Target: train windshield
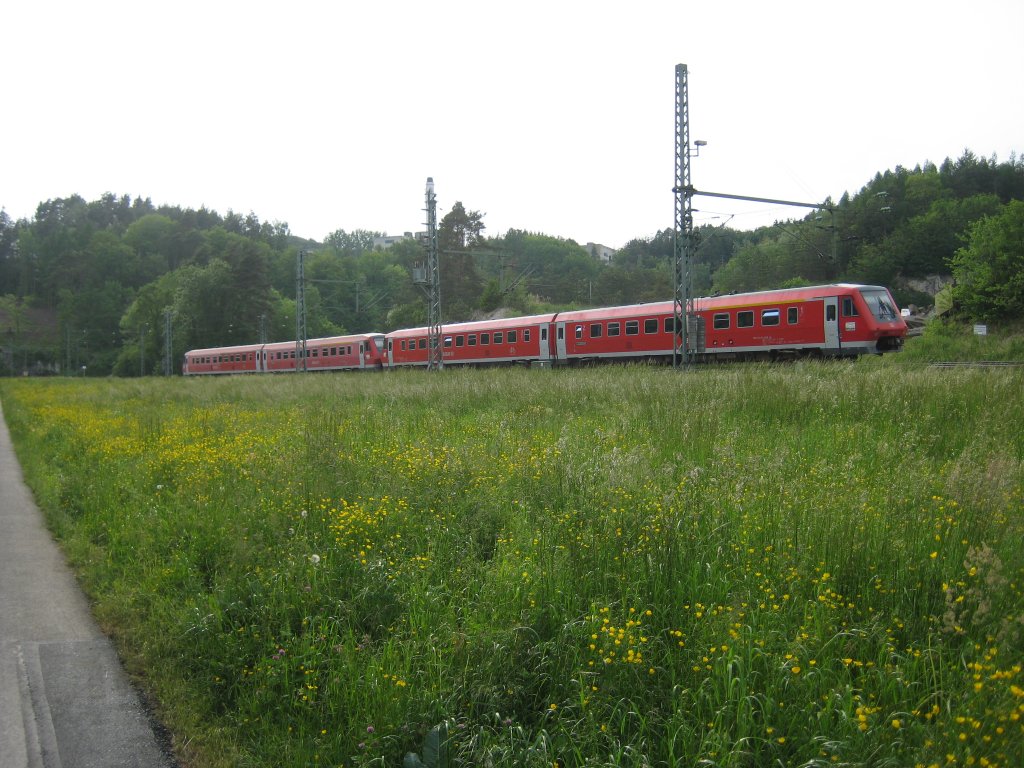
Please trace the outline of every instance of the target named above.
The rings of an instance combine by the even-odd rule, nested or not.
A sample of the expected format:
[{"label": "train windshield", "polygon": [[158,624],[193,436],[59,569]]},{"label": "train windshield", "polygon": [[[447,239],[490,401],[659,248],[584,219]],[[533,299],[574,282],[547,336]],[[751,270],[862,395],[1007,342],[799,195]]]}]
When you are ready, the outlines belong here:
[{"label": "train windshield", "polygon": [[898,319],[899,315],[887,291],[880,289],[870,289],[861,291],[863,297],[869,309],[877,320],[885,322],[894,321]]},{"label": "train windshield", "polygon": [[376,347],[378,353],[383,353],[385,345],[385,338],[382,336],[374,336],[373,341]]}]

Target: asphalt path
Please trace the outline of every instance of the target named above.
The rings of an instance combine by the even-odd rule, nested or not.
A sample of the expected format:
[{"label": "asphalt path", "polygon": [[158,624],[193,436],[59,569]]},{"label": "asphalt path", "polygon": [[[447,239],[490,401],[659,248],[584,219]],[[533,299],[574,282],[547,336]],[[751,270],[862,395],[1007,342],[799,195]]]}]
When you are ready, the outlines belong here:
[{"label": "asphalt path", "polygon": [[155,726],[122,667],[113,646],[94,621],[87,602],[61,552],[44,525],[43,518],[23,480],[0,407],[0,768],[174,768],[175,764],[157,735],[161,730]]}]

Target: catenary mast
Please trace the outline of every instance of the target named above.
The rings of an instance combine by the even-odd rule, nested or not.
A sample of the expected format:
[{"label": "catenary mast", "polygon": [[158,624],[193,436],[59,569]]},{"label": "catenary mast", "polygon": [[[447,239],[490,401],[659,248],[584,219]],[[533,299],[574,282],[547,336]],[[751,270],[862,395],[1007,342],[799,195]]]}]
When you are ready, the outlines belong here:
[{"label": "catenary mast", "polygon": [[426,241],[427,259],[428,303],[428,355],[427,364],[428,370],[439,370],[443,368],[443,357],[441,311],[441,299],[435,189],[432,177],[428,177],[426,184],[427,237]]},{"label": "catenary mast", "polygon": [[689,126],[688,103],[688,73],[686,64],[676,64],[675,115],[676,121],[675,144],[675,164],[674,273],[674,302],[673,313],[676,325],[675,346],[673,357],[673,367],[688,366],[693,360],[690,339],[690,319],[693,315],[692,276],[693,235]]}]

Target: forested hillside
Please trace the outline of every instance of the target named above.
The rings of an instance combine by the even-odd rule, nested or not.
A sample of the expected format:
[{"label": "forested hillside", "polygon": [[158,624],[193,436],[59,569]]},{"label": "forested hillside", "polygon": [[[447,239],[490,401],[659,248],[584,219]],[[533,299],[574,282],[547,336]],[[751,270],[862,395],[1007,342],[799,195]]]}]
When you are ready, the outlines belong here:
[{"label": "forested hillside", "polygon": [[[73,371],[85,375],[160,373],[170,318],[173,369],[189,348],[294,339],[297,253],[304,251],[309,336],[407,327],[425,322],[425,295],[412,281],[412,268],[424,260],[424,250],[417,240],[402,240],[388,249],[373,248],[375,232],[337,230],[320,243],[293,236],[286,223],[261,221],[257,215],[153,205],[150,200],[109,194],[90,202],[78,196],[41,202],[33,219],[14,221],[0,211],[0,373]],[[992,322],[1024,316],[1024,158],[986,159],[967,151],[958,159],[877,173],[856,195],[844,195],[831,209],[749,232],[708,226],[698,228],[694,272],[695,291],[704,294],[836,281],[870,282],[891,286],[900,304],[932,305],[934,288],[955,280],[954,298],[965,316]],[[672,294],[673,229],[630,241],[606,263],[572,240],[516,230],[488,237],[482,214],[456,202],[439,224],[444,320],[449,323],[504,308],[514,312],[668,299]]]}]

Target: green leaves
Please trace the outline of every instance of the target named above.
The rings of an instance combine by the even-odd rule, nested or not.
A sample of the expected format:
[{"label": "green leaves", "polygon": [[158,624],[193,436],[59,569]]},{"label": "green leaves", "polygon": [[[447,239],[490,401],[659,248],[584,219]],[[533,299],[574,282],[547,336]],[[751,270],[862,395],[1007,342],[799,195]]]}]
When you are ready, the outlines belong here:
[{"label": "green leaves", "polygon": [[447,768],[449,764],[447,745],[447,728],[443,723],[434,728],[425,736],[423,744],[423,754],[422,758],[415,753],[407,753],[403,761],[403,768]]},{"label": "green leaves", "polygon": [[970,228],[967,246],[958,250],[951,263],[957,285],[954,289],[954,300],[973,319],[991,321],[1024,316],[1024,201],[1011,201],[999,214],[983,218]]}]

